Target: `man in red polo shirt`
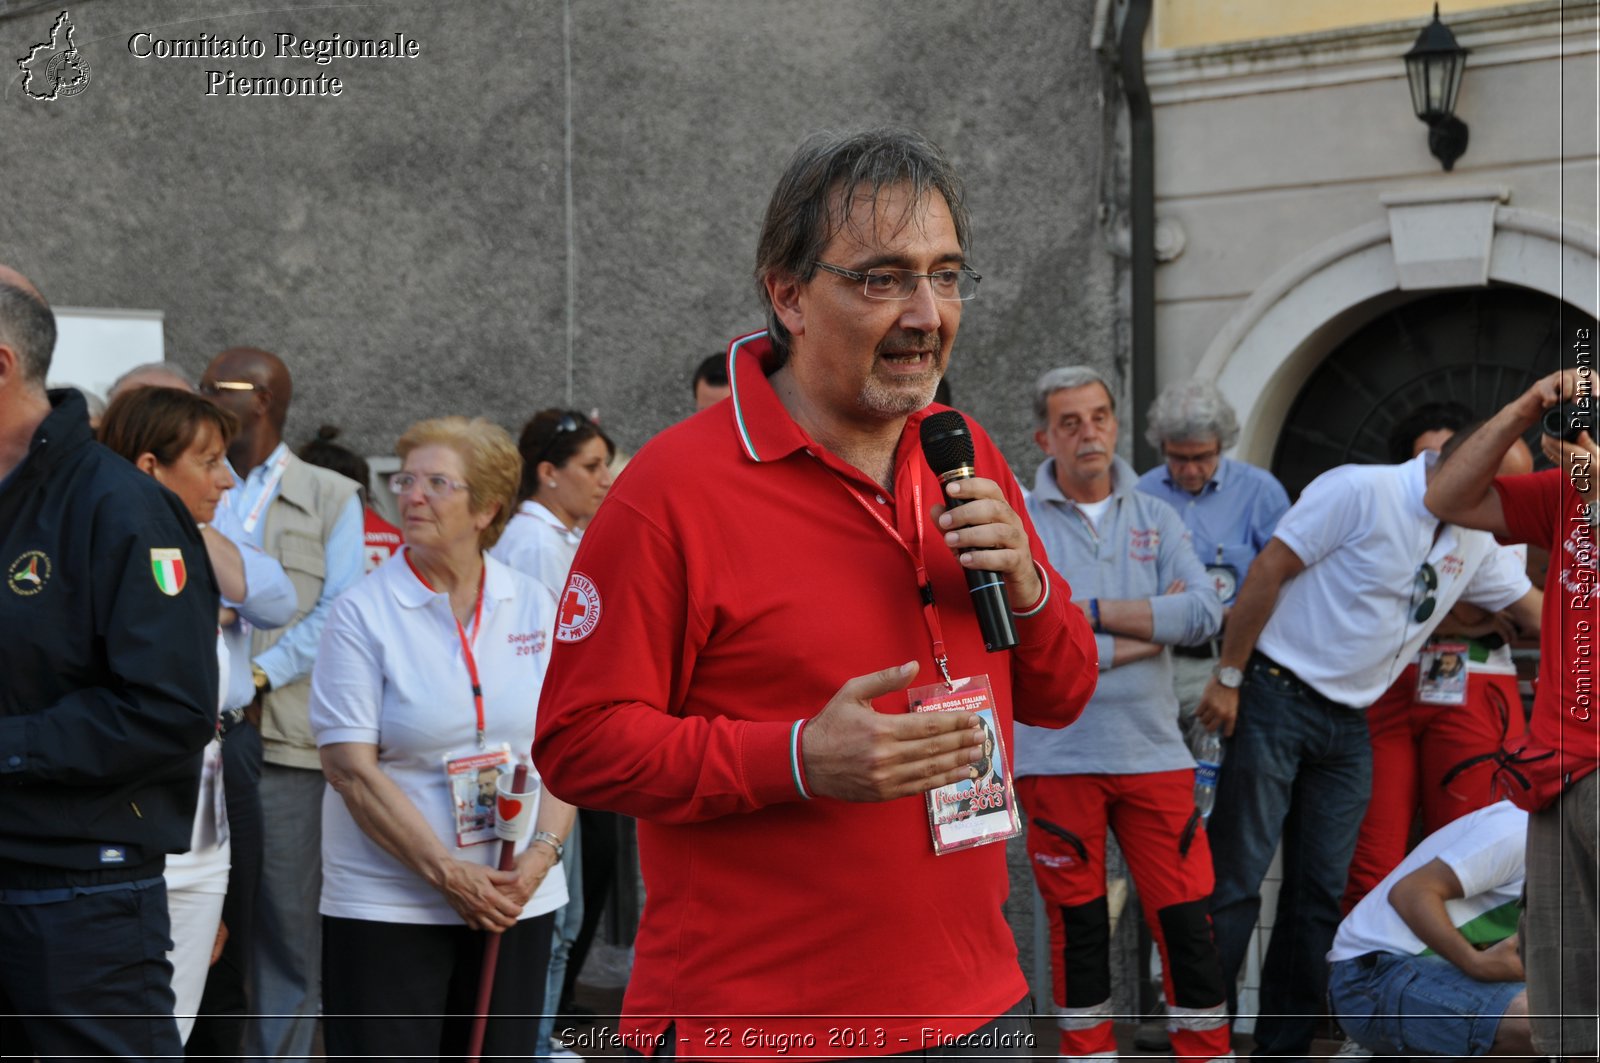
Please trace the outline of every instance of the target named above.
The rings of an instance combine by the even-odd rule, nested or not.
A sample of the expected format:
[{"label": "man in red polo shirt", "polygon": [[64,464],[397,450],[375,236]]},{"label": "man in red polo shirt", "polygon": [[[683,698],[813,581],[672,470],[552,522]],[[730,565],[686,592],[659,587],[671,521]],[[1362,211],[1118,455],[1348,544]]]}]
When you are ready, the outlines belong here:
[{"label": "man in red polo shirt", "polygon": [[[970,819],[941,824],[926,791],[979,776],[986,734],[975,711],[910,713],[910,696],[944,678],[988,680],[988,709],[1008,758],[1014,719],[1059,728],[1076,717],[1094,688],[1094,639],[1065,582],[1049,569],[999,449],[974,425],[977,477],[949,488],[966,505],[947,511],[917,438],[978,276],[966,266],[968,220],[958,179],[939,149],[913,132],[882,130],[808,139],[793,156],[767,210],[756,266],[769,328],[730,345],[730,399],[661,434],[639,452],[586,533],[564,594],[534,752],[547,786],[568,801],[636,815],[647,896],[620,1033],[626,1046],[658,1058],[767,1057],[777,1053],[855,1057],[955,1049],[983,1055],[1029,1053],[1027,987],[1001,907],[1009,886],[1003,845],[963,845],[938,854],[935,842],[982,832]],[[1020,642],[1010,651],[986,653],[964,576],[971,568],[1002,573]],[[1004,821],[1015,801],[995,801],[989,819]]]},{"label": "man in red polo shirt", "polygon": [[[1544,377],[1480,428],[1440,467],[1426,493],[1425,504],[1440,520],[1491,531],[1504,542],[1525,542],[1550,548],[1542,619],[1539,681],[1526,735],[1508,741],[1501,774],[1513,802],[1528,811],[1526,909],[1520,938],[1535,1052],[1554,1058],[1593,1057],[1597,1047],[1596,985],[1600,983],[1600,891],[1595,870],[1600,859],[1600,776],[1600,731],[1594,701],[1597,567],[1596,558],[1597,447],[1594,437],[1595,381],[1590,330],[1580,328],[1572,349],[1589,354],[1589,363]],[[1505,450],[1560,402],[1562,424],[1546,427],[1541,447],[1556,468],[1520,476],[1495,476]],[[1568,426],[1586,417],[1588,430],[1571,432]]]}]

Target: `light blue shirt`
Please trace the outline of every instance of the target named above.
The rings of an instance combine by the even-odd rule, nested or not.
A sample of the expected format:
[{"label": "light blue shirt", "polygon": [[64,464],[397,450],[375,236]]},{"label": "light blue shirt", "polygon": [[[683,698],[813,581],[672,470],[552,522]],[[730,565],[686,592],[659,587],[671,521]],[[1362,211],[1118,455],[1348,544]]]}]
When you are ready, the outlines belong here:
[{"label": "light blue shirt", "polygon": [[1196,496],[1178,486],[1164,462],[1141,475],[1136,489],[1173,507],[1188,528],[1195,553],[1204,566],[1222,565],[1234,569],[1235,593],[1224,602],[1231,605],[1255,557],[1264,547],[1290,504],[1285,490],[1271,474],[1259,468],[1223,456],[1213,477]]},{"label": "light blue shirt", "polygon": [[[1075,599],[1149,600],[1154,642],[1166,645],[1193,645],[1212,637],[1221,625],[1222,605],[1191,548],[1186,528],[1171,507],[1134,489],[1135,473],[1124,459],[1113,459],[1111,503],[1093,524],[1059,488],[1053,457],[1040,466],[1027,508],[1052,566],[1070,583]],[[1015,725],[1015,770],[1017,775],[1100,774],[1136,774],[1190,768],[1194,763],[1180,734],[1169,652],[1113,668],[1114,638],[1108,634],[1096,635],[1101,670],[1096,690],[1079,719],[1064,729]],[[1185,588],[1169,595],[1165,589],[1181,578]]]},{"label": "light blue shirt", "polygon": [[246,583],[246,599],[240,603],[223,598],[223,604],[238,611],[239,619],[223,629],[223,637],[229,656],[228,685],[222,708],[226,710],[244,707],[254,699],[254,687],[250,664],[250,634],[255,628],[270,629],[280,627],[292,620],[297,609],[297,597],[292,583],[278,561],[265,553],[245,536],[239,519],[225,501],[218,506],[211,527],[230,540],[242,553]]},{"label": "light blue shirt", "polygon": [[[276,690],[310,675],[329,609],[336,598],[355,584],[364,573],[363,524],[359,495],[353,494],[341,511],[324,546],[324,584],[316,605],[252,663],[261,667]],[[234,470],[235,488],[226,495],[223,502],[237,522],[233,526],[244,536],[244,540],[259,549],[264,543],[265,510],[276,496],[279,486],[275,482],[261,509],[263,515],[252,532],[244,533],[243,522],[267,487],[268,472],[281,453],[287,453],[287,445],[282,443],[242,480]],[[249,676],[248,662],[242,671]],[[230,699],[233,694],[230,676]]]}]

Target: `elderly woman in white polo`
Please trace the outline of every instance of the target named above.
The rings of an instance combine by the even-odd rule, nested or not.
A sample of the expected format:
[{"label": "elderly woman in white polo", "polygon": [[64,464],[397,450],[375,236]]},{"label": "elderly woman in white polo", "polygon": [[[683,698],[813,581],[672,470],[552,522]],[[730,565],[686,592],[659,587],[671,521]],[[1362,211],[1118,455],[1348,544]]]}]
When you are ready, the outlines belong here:
[{"label": "elderly woman in white polo", "polygon": [[405,547],[337,601],[324,632],[312,681],[311,718],[329,785],[323,808],[323,977],[326,1044],[330,1058],[460,1057],[466,1052],[486,931],[502,939],[483,1055],[531,1056],[542,1002],[554,911],[567,901],[564,876],[555,872],[575,811],[547,793],[540,797],[532,836],[520,842],[514,870],[498,871],[491,813],[480,798],[485,772],[510,771],[530,750],[555,613],[551,595],[542,586],[487,556],[514,509],[522,461],[507,432],[490,422],[454,417],[416,423],[397,443],[404,468],[390,482],[399,498]]}]

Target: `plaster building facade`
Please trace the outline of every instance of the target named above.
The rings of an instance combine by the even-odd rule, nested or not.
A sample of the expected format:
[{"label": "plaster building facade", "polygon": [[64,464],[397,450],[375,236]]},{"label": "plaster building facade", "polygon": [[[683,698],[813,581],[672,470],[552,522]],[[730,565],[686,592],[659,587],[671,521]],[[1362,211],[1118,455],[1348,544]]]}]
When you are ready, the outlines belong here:
[{"label": "plaster building facade", "polygon": [[1157,5],[1147,66],[1155,109],[1158,234],[1165,260],[1157,269],[1156,366],[1161,385],[1196,374],[1213,379],[1239,410],[1243,430],[1235,456],[1275,469],[1293,495],[1319,471],[1345,461],[1379,459],[1389,426],[1408,407],[1430,399],[1457,398],[1487,416],[1570,351],[1581,329],[1592,336],[1596,313],[1596,4],[1553,1],[1514,4],[1441,2],[1441,16],[1469,52],[1455,111],[1470,129],[1469,147],[1449,173],[1429,154],[1426,128],[1413,116],[1402,58],[1432,14],[1424,0],[1330,4],[1230,3],[1225,19],[1198,19],[1194,5],[1171,1]]},{"label": "plaster building facade", "polygon": [[[1455,113],[1471,130],[1467,150],[1448,173],[1430,153],[1426,127],[1414,116],[1402,58],[1433,14],[1425,0],[1353,0],[1288,4],[1249,0],[1213,5],[1157,0],[1144,56],[1154,113],[1156,252],[1153,362],[1156,389],[1196,375],[1214,380],[1239,412],[1242,432],[1233,456],[1274,470],[1293,496],[1321,470],[1352,461],[1383,461],[1388,430],[1409,408],[1428,400],[1457,399],[1487,417],[1545,372],[1592,356],[1600,293],[1597,269],[1597,4],[1552,1],[1510,4],[1460,0],[1439,3],[1440,16],[1468,52]],[[1250,1011],[1268,924],[1245,971],[1241,1011]],[[1262,910],[1276,906],[1269,880]]]}]

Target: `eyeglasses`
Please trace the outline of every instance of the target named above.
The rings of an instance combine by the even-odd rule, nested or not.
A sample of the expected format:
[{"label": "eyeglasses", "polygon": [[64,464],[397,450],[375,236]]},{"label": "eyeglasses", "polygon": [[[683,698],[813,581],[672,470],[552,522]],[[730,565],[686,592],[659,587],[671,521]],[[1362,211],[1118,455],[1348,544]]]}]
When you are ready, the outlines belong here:
[{"label": "eyeglasses", "polygon": [[411,473],[401,472],[390,477],[389,484],[391,491],[397,495],[404,495],[420,482],[425,497],[434,500],[447,498],[457,491],[467,489],[469,484],[453,480],[441,474],[433,474],[421,477]]},{"label": "eyeglasses", "polygon": [[860,272],[818,261],[817,267],[839,276],[862,283],[864,297],[874,300],[893,301],[909,299],[915,294],[919,280],[928,278],[934,299],[945,301],[967,301],[975,296],[981,275],[966,267],[923,273],[901,268],[878,268]]},{"label": "eyeglasses", "polygon": [[1174,466],[1197,465],[1207,464],[1217,459],[1220,454],[1220,449],[1213,449],[1197,454],[1179,454],[1165,451],[1164,456],[1167,463]]},{"label": "eyeglasses", "polygon": [[1410,604],[1413,618],[1416,623],[1424,623],[1433,615],[1436,605],[1436,593],[1438,586],[1438,576],[1431,563],[1425,562],[1420,565],[1414,578]]},{"label": "eyeglasses", "polygon": [[217,381],[213,382],[202,382],[198,387],[199,393],[205,396],[216,397],[224,391],[247,392],[266,389],[258,387],[255,383],[243,381]]}]

